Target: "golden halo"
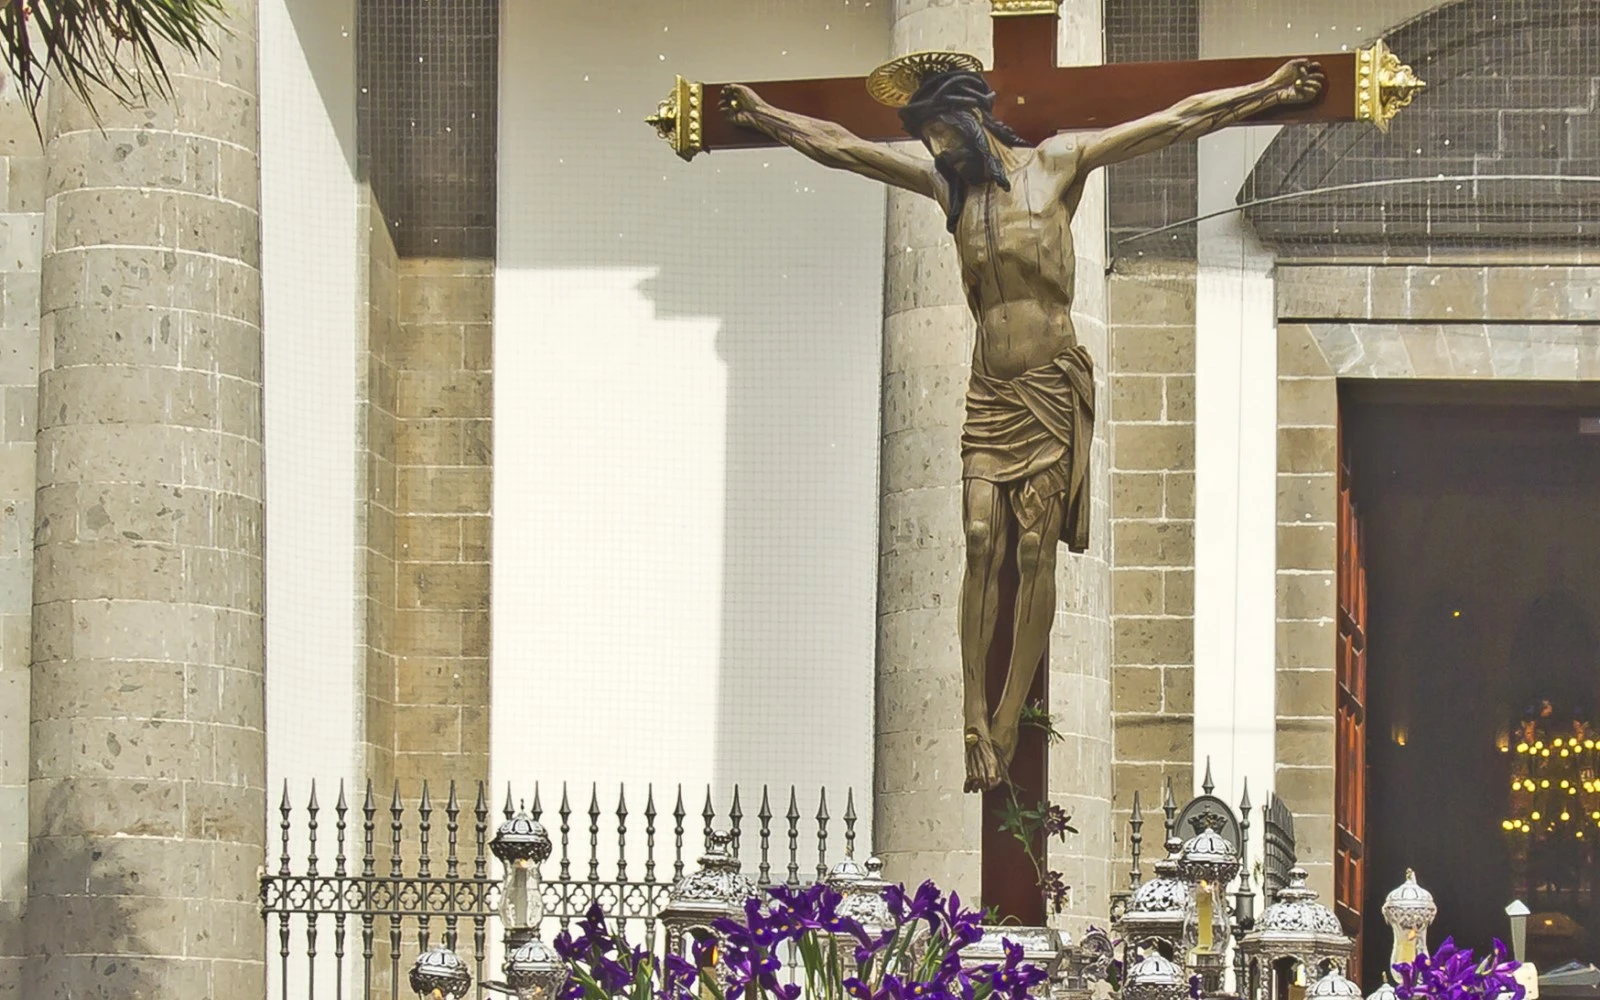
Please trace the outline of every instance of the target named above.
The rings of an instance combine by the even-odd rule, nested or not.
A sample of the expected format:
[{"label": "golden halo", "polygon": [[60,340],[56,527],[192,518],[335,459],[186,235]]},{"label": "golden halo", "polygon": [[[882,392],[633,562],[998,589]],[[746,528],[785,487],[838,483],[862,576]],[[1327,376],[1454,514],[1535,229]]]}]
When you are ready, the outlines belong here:
[{"label": "golden halo", "polygon": [[982,72],[983,66],[981,60],[969,54],[947,51],[926,51],[908,54],[897,58],[874,70],[867,79],[867,89],[870,95],[881,104],[896,108],[905,107],[922,83],[931,77],[954,71]]}]

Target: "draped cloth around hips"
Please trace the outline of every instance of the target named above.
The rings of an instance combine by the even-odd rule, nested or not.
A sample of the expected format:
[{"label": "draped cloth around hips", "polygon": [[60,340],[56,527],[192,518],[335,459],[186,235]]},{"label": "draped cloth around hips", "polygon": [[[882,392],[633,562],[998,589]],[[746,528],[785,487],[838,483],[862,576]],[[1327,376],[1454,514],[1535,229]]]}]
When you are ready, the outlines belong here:
[{"label": "draped cloth around hips", "polygon": [[1093,361],[1085,348],[1077,345],[1048,363],[1009,380],[996,379],[974,372],[969,385],[961,444],[964,479],[981,479],[1002,486],[1020,517],[1020,503],[1066,493],[1061,538],[1074,553],[1087,550],[1090,518],[1089,462],[1094,423]]}]

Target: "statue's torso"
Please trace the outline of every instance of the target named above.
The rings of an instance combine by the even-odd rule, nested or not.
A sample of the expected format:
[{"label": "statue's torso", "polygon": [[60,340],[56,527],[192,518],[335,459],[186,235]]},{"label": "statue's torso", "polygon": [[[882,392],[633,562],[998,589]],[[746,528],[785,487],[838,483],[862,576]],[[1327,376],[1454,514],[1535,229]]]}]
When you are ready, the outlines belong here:
[{"label": "statue's torso", "polygon": [[1075,280],[1075,261],[1071,222],[1081,188],[1077,183],[1075,158],[1064,163],[1048,161],[1042,153],[1033,153],[1012,172],[1009,192],[992,183],[971,190],[955,235],[968,302],[978,326],[973,363],[974,371],[1006,380],[1047,364],[1077,343],[1071,317]]}]

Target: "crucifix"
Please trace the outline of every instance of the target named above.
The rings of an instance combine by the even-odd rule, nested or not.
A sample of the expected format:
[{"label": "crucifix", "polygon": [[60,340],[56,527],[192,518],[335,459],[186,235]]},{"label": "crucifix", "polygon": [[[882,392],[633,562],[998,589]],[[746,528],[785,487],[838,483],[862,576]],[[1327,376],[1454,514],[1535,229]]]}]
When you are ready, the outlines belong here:
[{"label": "crucifix", "polygon": [[[1424,85],[1380,43],[1357,52],[1285,59],[1278,57],[1058,68],[1059,0],[993,0],[995,66],[959,52],[922,52],[900,57],[861,78],[708,85],[679,79],[650,122],[686,160],[701,152],[785,144],[821,163],[926,196],[942,209],[957,249],[976,334],[961,446],[966,560],[960,604],[966,791],[985,795],[981,899],[1001,916],[1034,926],[1045,924],[1044,828],[1037,824],[1026,847],[996,820],[1007,805],[1043,803],[1047,795],[1047,733],[1023,722],[1027,705],[1048,703],[1048,637],[1056,606],[1055,573],[1058,543],[1080,553],[1088,547],[1088,462],[1095,415],[1093,362],[1072,329],[1076,266],[1070,226],[1091,171],[1246,121],[1292,123],[1368,120],[1382,128]],[[908,136],[923,141],[932,161],[882,145]]]}]

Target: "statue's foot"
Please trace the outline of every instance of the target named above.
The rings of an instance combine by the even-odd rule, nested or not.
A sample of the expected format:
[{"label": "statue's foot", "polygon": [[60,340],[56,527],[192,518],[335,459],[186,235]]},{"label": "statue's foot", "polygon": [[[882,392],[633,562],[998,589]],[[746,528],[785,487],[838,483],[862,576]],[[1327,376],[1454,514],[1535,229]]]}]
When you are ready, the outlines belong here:
[{"label": "statue's foot", "polygon": [[965,792],[982,792],[991,790],[999,786],[1005,778],[1005,769],[998,755],[993,741],[988,734],[976,728],[969,728],[965,734],[966,750],[966,779],[964,787]]}]

